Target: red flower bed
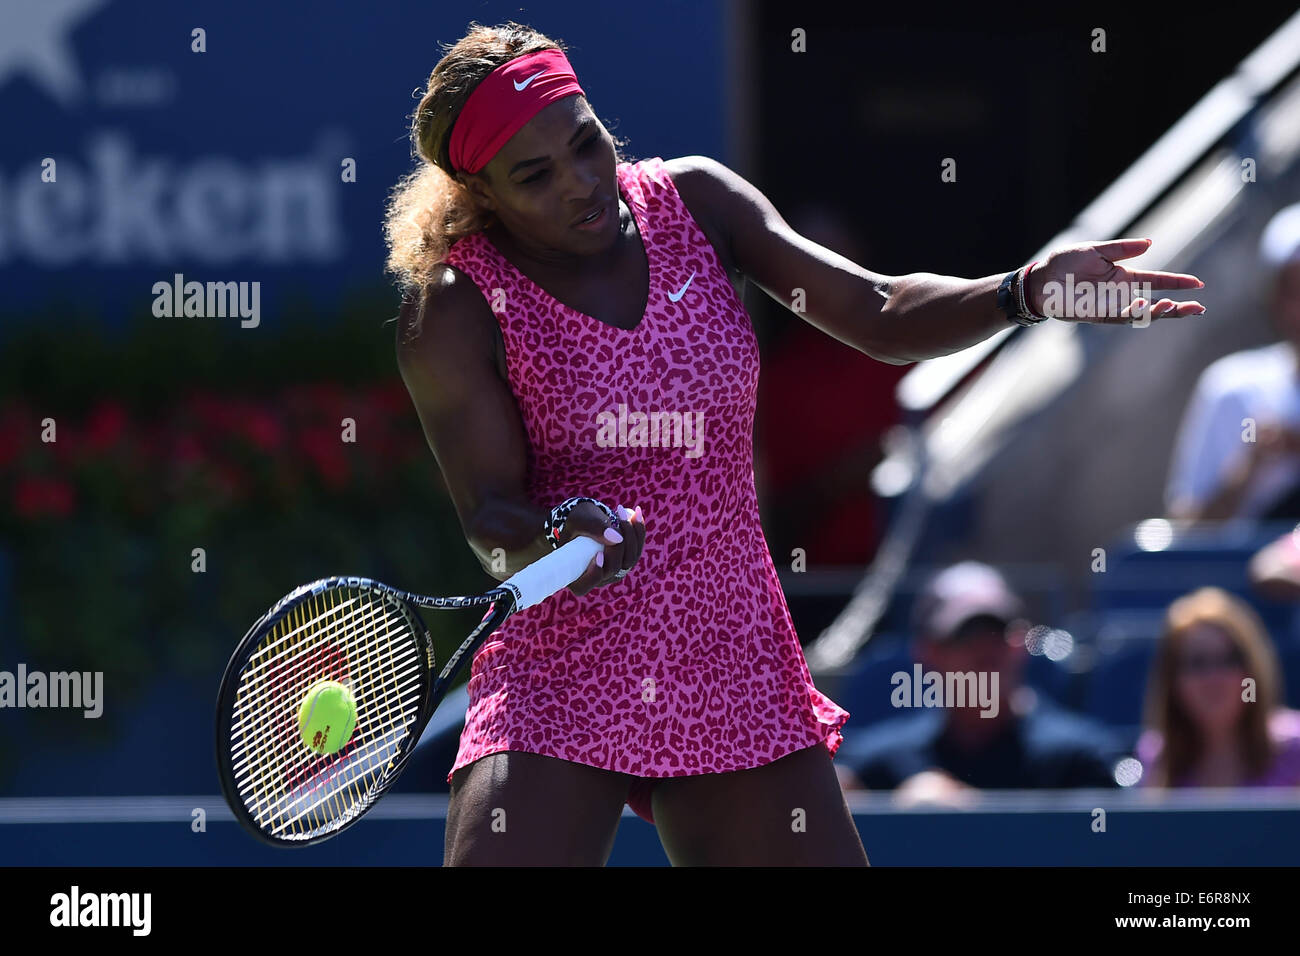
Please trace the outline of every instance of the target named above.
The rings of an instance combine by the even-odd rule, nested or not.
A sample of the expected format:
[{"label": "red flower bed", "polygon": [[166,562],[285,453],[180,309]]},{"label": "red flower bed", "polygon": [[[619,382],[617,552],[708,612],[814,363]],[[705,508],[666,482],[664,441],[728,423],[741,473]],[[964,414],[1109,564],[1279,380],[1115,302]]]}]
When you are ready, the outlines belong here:
[{"label": "red flower bed", "polygon": [[[195,391],[157,409],[129,409],[119,400],[109,397],[78,415],[51,415],[17,399],[0,406],[0,514],[17,524],[68,518],[83,508],[125,514],[156,513],[172,505],[201,503],[212,509],[245,508],[313,495],[385,502],[414,482],[438,481],[438,473],[401,382],[382,385],[348,388],[329,385],[298,385],[258,397]],[[42,442],[45,418],[54,418],[56,441]],[[355,440],[344,441],[346,418]]]}]

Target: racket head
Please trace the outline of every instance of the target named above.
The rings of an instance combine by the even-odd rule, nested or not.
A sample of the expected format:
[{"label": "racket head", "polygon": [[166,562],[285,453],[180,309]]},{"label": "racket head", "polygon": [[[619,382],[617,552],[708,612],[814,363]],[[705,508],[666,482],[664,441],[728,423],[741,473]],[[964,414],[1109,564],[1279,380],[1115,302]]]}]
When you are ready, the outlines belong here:
[{"label": "racket head", "polygon": [[[364,577],[329,577],[301,586],[280,600],[249,629],[229,661],[219,690],[216,719],[216,758],[224,796],[239,822],[258,839],[275,846],[306,846],[326,840],[355,823],[394,782],[410,756],[437,703],[432,698],[434,655],[428,628],[403,593]],[[324,678],[350,683],[357,703],[357,722],[351,738],[335,754],[316,755],[299,739],[298,710],[311,685]]]}]

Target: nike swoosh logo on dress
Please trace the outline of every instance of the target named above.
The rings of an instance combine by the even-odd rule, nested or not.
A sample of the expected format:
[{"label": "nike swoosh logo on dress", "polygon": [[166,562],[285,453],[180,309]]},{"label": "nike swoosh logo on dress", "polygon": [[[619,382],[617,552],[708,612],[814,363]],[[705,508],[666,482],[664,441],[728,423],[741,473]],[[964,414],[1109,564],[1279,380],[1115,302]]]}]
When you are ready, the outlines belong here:
[{"label": "nike swoosh logo on dress", "polygon": [[517,92],[518,91],[522,91],[538,77],[545,74],[548,71],[544,70],[530,77],[521,83],[517,81],[512,81]]},{"label": "nike swoosh logo on dress", "polygon": [[669,293],[670,300],[675,303],[681,299],[694,277],[695,273],[694,270],[686,282],[676,293]]}]

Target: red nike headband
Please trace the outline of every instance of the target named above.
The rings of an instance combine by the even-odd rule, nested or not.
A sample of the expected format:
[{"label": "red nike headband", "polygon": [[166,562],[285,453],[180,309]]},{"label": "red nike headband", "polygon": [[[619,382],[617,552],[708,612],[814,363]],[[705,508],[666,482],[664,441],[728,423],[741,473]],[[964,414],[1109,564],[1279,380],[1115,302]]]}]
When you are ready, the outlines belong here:
[{"label": "red nike headband", "polygon": [[449,145],[449,156],[454,170],[478,173],[513,135],[544,107],[558,99],[577,94],[585,95],[564,53],[557,49],[548,49],[511,60],[489,73],[471,93],[453,127]]}]

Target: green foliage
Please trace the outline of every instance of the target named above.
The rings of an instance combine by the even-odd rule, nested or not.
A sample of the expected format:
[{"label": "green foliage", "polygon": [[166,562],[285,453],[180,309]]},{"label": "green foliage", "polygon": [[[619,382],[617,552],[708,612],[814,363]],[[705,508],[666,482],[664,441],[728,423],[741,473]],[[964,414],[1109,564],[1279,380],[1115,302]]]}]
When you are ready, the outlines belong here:
[{"label": "green foliage", "polygon": [[[300,583],[336,573],[369,576],[410,590],[449,593],[476,592],[491,582],[471,554],[394,363],[390,301],[359,304],[337,320],[286,319],[274,332],[203,323],[161,325],[142,319],[124,333],[109,334],[91,325],[32,326],[7,336],[0,363],[0,547],[10,554],[16,638],[0,644],[0,668],[24,659],[33,669],[103,671],[114,705],[103,721],[68,721],[68,734],[107,734],[105,724],[163,674],[218,675],[241,635],[276,599]],[[458,614],[425,614],[442,660],[475,622]],[[57,441],[40,440],[46,418],[55,420]],[[203,548],[206,571],[193,571],[195,548]],[[355,422],[355,442],[344,441],[344,419]]]}]

